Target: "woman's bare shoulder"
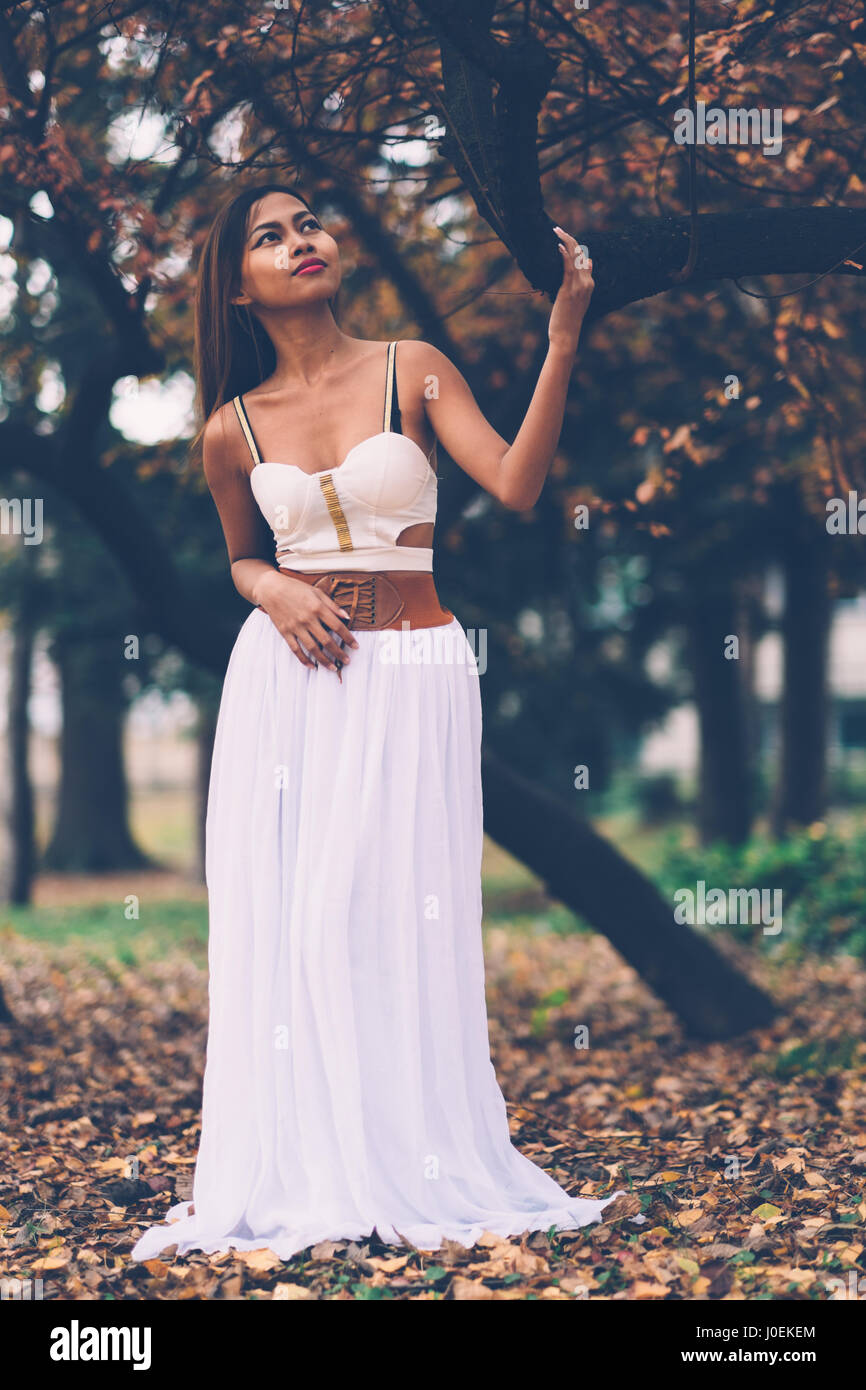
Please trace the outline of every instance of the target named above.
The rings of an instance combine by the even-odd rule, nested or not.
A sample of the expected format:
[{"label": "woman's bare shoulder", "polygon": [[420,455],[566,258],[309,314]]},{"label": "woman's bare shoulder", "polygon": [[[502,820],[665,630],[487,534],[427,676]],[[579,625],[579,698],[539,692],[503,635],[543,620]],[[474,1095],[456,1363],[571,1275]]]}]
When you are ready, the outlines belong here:
[{"label": "woman's bare shoulder", "polygon": [[208,481],[228,471],[233,471],[242,466],[244,439],[241,431],[233,401],[229,400],[215,410],[206,422],[202,434],[202,464]]},{"label": "woman's bare shoulder", "polygon": [[432,344],[424,340],[418,339],[399,339],[398,344],[398,355],[400,359],[419,365],[425,362],[449,362],[448,357]]},{"label": "woman's bare shoulder", "polygon": [[429,342],[419,339],[404,339],[399,342],[397,358],[402,377],[411,383],[417,383],[419,392],[424,400],[438,399],[443,389],[459,384],[468,390],[462,374],[445,353]]}]

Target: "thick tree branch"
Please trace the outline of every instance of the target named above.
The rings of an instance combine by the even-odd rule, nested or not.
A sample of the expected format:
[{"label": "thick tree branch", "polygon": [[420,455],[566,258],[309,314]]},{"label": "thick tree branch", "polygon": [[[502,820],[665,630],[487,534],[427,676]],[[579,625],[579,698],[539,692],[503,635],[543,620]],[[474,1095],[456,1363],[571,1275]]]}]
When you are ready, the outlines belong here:
[{"label": "thick tree branch", "polygon": [[[489,0],[415,0],[439,40],[448,131],[441,149],[456,169],[479,212],[510,250],[530,285],[554,297],[562,279],[562,266],[549,215],[545,211],[537,153],[537,114],[557,66],[539,39],[523,34],[507,45],[489,33],[495,7]],[[721,279],[755,275],[801,273],[824,274],[866,241],[866,210],[816,207],[803,209],[755,208],[743,212],[700,215],[696,220],[700,250],[688,284],[690,289]],[[615,230],[568,228],[590,248],[596,285],[586,322],[671,288],[689,252],[689,220],[683,216],[637,220]],[[865,276],[859,267],[840,265],[834,273]]]},{"label": "thick tree branch", "polygon": [[521,776],[487,745],[482,756],[486,830],[495,841],[513,853],[542,879],[550,893],[603,933],[657,995],[677,1014],[691,1033],[706,1039],[722,1039],[771,1022],[776,1008],[767,995],[736,970],[703,936],[674,920],[673,906],[665,901],[648,879],[590,826],[545,789]]},{"label": "thick tree branch", "polygon": [[[225,606],[192,592],[189,580],[179,574],[171,553],[148,514],[115,469],[96,466],[85,459],[72,466],[61,466],[62,452],[57,440],[36,435],[15,422],[0,424],[0,458],[5,466],[26,468],[29,473],[48,484],[75,505],[120,566],[155,631],[203,667],[222,675],[237,628]],[[231,598],[231,585],[226,582],[227,600]]]}]

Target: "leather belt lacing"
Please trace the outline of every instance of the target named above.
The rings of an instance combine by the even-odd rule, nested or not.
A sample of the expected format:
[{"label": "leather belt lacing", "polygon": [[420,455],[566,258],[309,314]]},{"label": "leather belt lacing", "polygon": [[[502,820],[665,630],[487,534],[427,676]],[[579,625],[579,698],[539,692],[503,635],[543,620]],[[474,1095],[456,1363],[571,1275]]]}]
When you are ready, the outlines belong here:
[{"label": "leather belt lacing", "polygon": [[428,572],[335,571],[320,573],[306,573],[281,567],[282,573],[320,588],[350,615],[344,622],[349,629],[368,631],[390,629],[402,629],[404,624],[410,629],[440,626],[452,622],[455,615],[442,607],[437,594],[432,574]]},{"label": "leather belt lacing", "polygon": [[405,605],[393,585],[381,574],[369,574],[363,577],[348,577],[341,573],[333,572],[316,579],[314,586],[321,588],[342,608],[348,612],[349,617],[346,621],[348,626],[368,629],[377,627],[377,596],[379,621],[383,626],[385,621],[393,621],[403,612]]}]

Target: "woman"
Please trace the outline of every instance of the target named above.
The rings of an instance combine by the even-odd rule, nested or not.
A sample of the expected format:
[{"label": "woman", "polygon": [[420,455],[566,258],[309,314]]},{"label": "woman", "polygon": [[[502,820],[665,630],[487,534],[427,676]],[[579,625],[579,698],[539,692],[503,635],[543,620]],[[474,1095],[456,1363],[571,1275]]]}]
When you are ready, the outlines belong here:
[{"label": "woman", "polygon": [[210,909],[210,1009],[201,1136],[191,1203],[178,1203],[137,1241],[132,1258],[145,1261],[175,1242],[179,1253],[268,1247],[285,1260],[319,1240],[369,1237],[435,1250],[446,1237],[470,1246],[486,1228],[505,1236],[530,1229],[575,1228],[598,1219],[607,1201],[575,1198],[513,1147],[489,1052],[481,936],[481,708],[476,665],[464,629],[438,601],[432,575],[436,439],[481,486],[511,509],[529,508],[539,495],[558,440],[580,328],[592,289],[591,269],[576,268],[577,242],[557,228],[565,273],[549,322],[550,349],[524,422],[512,447],[486,422],[460,372],[427,342],[367,342],[341,333],[332,311],[341,276],[339,248],[297,191],[272,185],[245,191],[220,210],[203,251],[195,313],[204,470],[222,522],[234,584],[253,606],[230,655],[218,720],[208,801],[206,869]]}]

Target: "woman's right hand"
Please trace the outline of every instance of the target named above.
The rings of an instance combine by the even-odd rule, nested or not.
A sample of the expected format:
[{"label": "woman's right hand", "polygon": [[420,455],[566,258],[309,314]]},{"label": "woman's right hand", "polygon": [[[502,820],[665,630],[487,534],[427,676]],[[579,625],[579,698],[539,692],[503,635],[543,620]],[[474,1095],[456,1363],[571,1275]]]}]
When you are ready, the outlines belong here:
[{"label": "woman's right hand", "polygon": [[[351,647],[357,648],[359,644],[341,618],[349,615],[329,596],[314,586],[275,571],[263,575],[256,586],[255,601],[265,611],[302,664],[314,668],[320,663],[337,674],[339,669],[335,662],[343,666],[349,664],[350,658],[336,643],[335,634]],[[318,659],[310,659],[304,648],[311,652],[319,652]]]}]

